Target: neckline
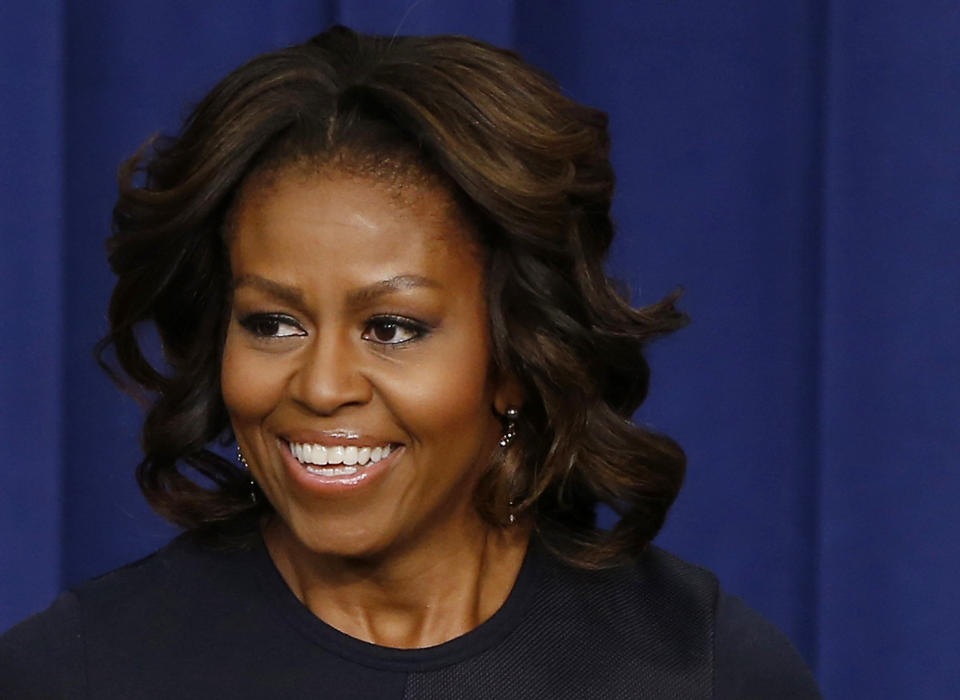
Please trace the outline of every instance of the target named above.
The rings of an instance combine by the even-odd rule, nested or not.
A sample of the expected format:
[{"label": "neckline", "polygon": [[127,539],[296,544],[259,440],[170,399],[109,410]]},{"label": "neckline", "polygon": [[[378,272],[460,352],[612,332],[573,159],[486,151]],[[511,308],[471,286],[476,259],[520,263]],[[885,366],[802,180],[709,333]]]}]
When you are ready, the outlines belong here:
[{"label": "neckline", "polygon": [[540,582],[543,554],[535,536],[532,536],[515,583],[503,604],[490,618],[469,632],[436,646],[408,649],[381,646],[357,639],[333,627],[313,614],[292,592],[275,566],[261,537],[255,552],[259,586],[279,615],[309,641],[342,658],[368,667],[397,672],[431,671],[473,657],[494,646],[507,637],[521,621]]}]

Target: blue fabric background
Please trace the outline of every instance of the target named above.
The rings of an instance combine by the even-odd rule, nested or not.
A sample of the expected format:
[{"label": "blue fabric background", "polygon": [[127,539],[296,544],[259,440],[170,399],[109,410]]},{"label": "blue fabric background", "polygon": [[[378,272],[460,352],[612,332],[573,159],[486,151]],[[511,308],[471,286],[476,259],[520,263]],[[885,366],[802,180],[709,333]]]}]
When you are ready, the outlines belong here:
[{"label": "blue fabric background", "polygon": [[95,367],[90,348],[105,329],[104,312],[112,282],[103,251],[119,162],[153,132],[175,130],[186,109],[228,70],[256,53],[304,39],[333,22],[382,33],[465,33],[511,47],[556,75],[570,95],[610,112],[619,182],[615,209],[620,232],[610,267],[645,304],[682,285],[693,326],[653,348],[653,394],[637,418],[678,438],[690,455],[689,480],[659,543],[718,572],[724,584],[782,626],[814,667],[828,698],[948,698],[959,685],[960,598],[954,592],[960,570],[960,427],[960,8],[954,0],[757,0],[705,1],[459,0],[245,0],[232,3],[16,0],[0,3],[0,630],[48,604],[59,589],[147,553],[167,540],[172,531],[146,510],[133,482],[139,412]]}]

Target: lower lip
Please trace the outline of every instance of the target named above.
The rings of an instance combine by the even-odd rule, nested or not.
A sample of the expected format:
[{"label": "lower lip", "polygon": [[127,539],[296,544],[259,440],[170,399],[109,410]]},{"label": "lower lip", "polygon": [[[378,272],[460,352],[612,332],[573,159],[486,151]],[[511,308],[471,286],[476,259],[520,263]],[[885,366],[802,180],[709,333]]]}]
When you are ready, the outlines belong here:
[{"label": "lower lip", "polygon": [[307,470],[306,465],[298,461],[290,451],[289,444],[284,441],[280,440],[279,445],[288,470],[297,484],[312,492],[329,494],[350,492],[367,486],[391,468],[399,458],[404,449],[402,445],[393,448],[388,456],[371,465],[365,466],[354,465],[357,469],[356,473],[348,475],[328,476],[313,473]]}]

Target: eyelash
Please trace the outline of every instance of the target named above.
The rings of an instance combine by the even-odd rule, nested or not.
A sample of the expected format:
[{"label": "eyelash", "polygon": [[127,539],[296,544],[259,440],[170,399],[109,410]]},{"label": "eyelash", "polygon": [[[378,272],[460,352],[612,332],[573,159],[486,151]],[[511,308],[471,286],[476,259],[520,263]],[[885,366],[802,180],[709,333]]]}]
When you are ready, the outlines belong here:
[{"label": "eyelash", "polygon": [[[297,321],[291,317],[283,314],[269,313],[254,313],[246,316],[239,320],[240,325],[254,336],[260,339],[277,340],[288,337],[292,337],[305,335],[305,333]],[[280,325],[290,326],[297,329],[298,332],[281,335],[276,335],[276,332],[265,332],[261,324],[265,323],[277,324],[279,330]]]},{"label": "eyelash", "polygon": [[[384,347],[393,347],[406,345],[426,337],[433,330],[427,324],[407,317],[391,314],[381,314],[368,319],[361,337]],[[269,313],[254,313],[244,317],[239,321],[240,325],[257,338],[270,341],[291,337],[299,337],[307,334],[295,319],[285,314]],[[413,334],[410,338],[395,342],[383,341],[370,337],[372,333],[371,329],[377,325],[382,326],[394,326]],[[275,335],[281,325],[290,326],[298,331],[281,335]],[[263,323],[277,324],[277,328],[272,332],[264,332]]]},{"label": "eyelash", "polygon": [[[407,317],[390,314],[372,316],[367,322],[362,337],[365,339],[383,346],[397,347],[411,343],[426,337],[432,329],[424,323]],[[377,324],[384,326],[394,326],[414,334],[410,338],[396,342],[386,342],[367,337],[369,329]]]}]

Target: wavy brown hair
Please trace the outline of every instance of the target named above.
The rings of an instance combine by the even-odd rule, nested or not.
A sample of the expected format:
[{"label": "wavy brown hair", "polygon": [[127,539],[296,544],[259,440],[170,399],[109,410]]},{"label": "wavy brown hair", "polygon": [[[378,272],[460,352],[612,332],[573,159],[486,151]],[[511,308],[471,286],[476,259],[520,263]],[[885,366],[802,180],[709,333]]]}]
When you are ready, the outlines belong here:
[{"label": "wavy brown hair", "polygon": [[[646,308],[634,309],[603,270],[613,233],[610,210],[613,187],[606,114],[566,98],[551,79],[512,53],[466,37],[384,37],[361,35],[338,25],[305,43],[255,58],[226,77],[196,107],[177,138],[152,140],[121,168],[108,257],[118,278],[109,309],[110,331],[97,350],[102,364],[123,384],[148,402],[137,481],[154,510],[182,527],[222,540],[247,531],[271,508],[264,498],[251,503],[247,473],[208,447],[232,437],[219,386],[221,352],[230,299],[230,271],[224,238],[236,195],[251,175],[304,163],[332,164],[375,177],[424,173],[445,183],[473,224],[485,250],[487,295],[495,368],[520,380],[526,397],[515,443],[494,457],[476,492],[477,509],[491,524],[506,525],[509,507],[530,515],[544,544],[569,562],[586,567],[605,566],[638,553],[658,531],[681,485],[686,458],[674,441],[635,425],[629,420],[648,392],[649,370],[642,351],[647,342],[686,323],[671,297]],[[153,322],[162,343],[164,361],[151,363],[139,327]],[[621,517],[610,531],[595,527],[596,504],[609,504]]]}]

